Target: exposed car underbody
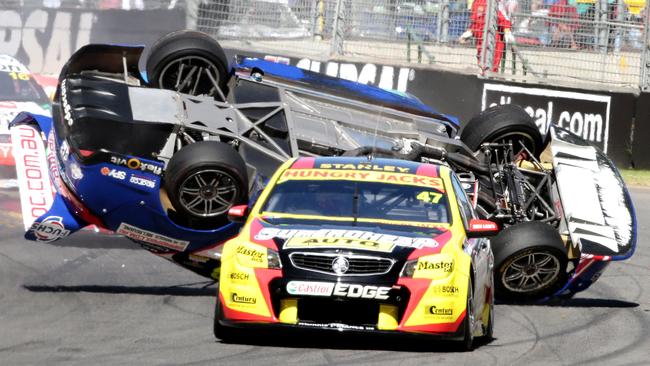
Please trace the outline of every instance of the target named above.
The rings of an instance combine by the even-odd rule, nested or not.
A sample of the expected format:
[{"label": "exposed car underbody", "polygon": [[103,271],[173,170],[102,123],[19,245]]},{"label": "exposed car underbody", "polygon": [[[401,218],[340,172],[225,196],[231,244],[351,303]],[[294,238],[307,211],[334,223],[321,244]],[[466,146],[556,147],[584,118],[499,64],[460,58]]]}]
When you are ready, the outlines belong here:
[{"label": "exposed car underbody", "polygon": [[[537,298],[555,294],[572,294],[588,287],[611,260],[627,259],[633,253],[636,240],[636,224],[631,200],[616,168],[600,150],[563,129],[552,126],[548,132],[552,164],[542,164],[539,157],[545,146],[527,130],[508,129],[480,132],[484,136],[470,148],[466,135],[491,123],[489,114],[484,115],[480,125],[471,121],[459,135],[457,120],[433,110],[412,97],[257,59],[240,58],[230,72],[223,73],[217,62],[205,62],[205,56],[191,58],[191,52],[175,59],[159,57],[162,61],[147,69],[149,81],[137,69],[142,47],[89,45],[75,53],[62,71],[53,113],[57,152],[64,140],[81,164],[118,163],[119,156],[141,158],[137,168],[150,174],[156,184],[170,180],[168,169],[175,156],[187,146],[204,141],[220,142],[235,149],[246,164],[246,196],[254,197],[269,176],[287,159],[299,156],[367,156],[388,157],[448,165],[458,174],[482,216],[495,221],[505,230],[532,221],[545,222],[560,234],[565,257],[558,266],[560,281],[552,286],[536,282],[534,265],[515,277],[523,290],[510,292],[510,297]],[[195,218],[175,216],[171,219],[179,227],[192,227],[197,220],[204,220],[197,228],[206,229],[205,219],[214,219],[213,226],[224,226],[222,219],[228,207],[235,204],[236,196],[219,206],[204,205],[205,214]],[[164,190],[172,199],[172,207],[166,206],[166,213],[183,209],[182,193],[176,203],[169,191],[177,188],[166,185]],[[66,177],[66,161],[61,161],[63,183],[74,192],[79,192],[79,183]],[[34,123],[34,119],[24,116],[15,120],[15,125]],[[533,283],[531,292],[523,288],[529,278]],[[190,247],[194,253],[201,251],[190,239]],[[65,224],[73,230],[81,227],[80,223]],[[504,285],[509,268],[500,272]],[[112,224],[107,229],[116,230],[118,225]],[[100,216],[99,208],[89,208]],[[40,128],[46,135],[51,128]],[[543,284],[547,291],[538,291]]]}]

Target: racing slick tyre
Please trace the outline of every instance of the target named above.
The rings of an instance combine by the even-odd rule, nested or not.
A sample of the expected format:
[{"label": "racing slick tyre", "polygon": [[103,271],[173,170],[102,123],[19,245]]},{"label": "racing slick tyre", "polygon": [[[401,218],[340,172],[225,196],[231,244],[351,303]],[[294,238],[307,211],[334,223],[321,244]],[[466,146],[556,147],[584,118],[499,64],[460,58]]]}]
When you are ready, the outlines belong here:
[{"label": "racing slick tyre", "polygon": [[461,346],[463,351],[472,351],[474,346],[474,339],[473,328],[475,320],[474,306],[473,285],[472,279],[470,277],[468,284],[467,296],[466,315],[463,321],[464,337],[462,341]]},{"label": "racing slick tyre", "polygon": [[516,153],[520,144],[517,142],[521,141],[532,154],[535,158],[539,158],[540,154],[544,149],[544,141],[534,121],[524,109],[516,105],[506,104],[490,107],[471,119],[466,125],[461,132],[460,139],[464,143],[473,151],[477,151],[483,143],[495,143],[512,141]]},{"label": "racing slick tyre", "polygon": [[217,227],[226,223],[228,210],[235,205],[247,203],[248,194],[248,183],[246,165],[241,156],[231,147],[224,143],[213,141],[202,141],[185,146],[170,159],[165,175],[164,185],[171,203],[179,217],[180,223],[198,229],[207,229]]},{"label": "racing slick tyre", "polygon": [[150,49],[146,65],[147,77],[151,86],[163,89],[173,90],[192,95],[207,95],[219,100],[223,99],[217,88],[225,95],[229,72],[227,59],[223,50],[217,41],[205,33],[187,30],[183,30],[170,33],[159,39]]},{"label": "racing slick tyre", "polygon": [[[490,342],[494,339],[494,291],[491,291],[491,300],[488,306],[489,308],[488,318],[488,322],[487,326],[485,326],[483,330],[483,334],[480,338],[481,344],[486,344]],[[494,289],[494,275],[492,275],[492,289]]]},{"label": "racing slick tyre", "polygon": [[566,270],[568,261],[564,244],[560,235],[556,229],[546,223],[538,222],[522,222],[506,228],[491,240],[495,259],[495,296],[501,300],[518,301],[528,301],[540,299],[551,295],[561,288],[566,282],[567,276]]},{"label": "racing slick tyre", "polygon": [[218,322],[222,317],[222,311],[219,296],[217,293],[215,307],[214,322],[213,331],[215,338],[227,343],[231,341],[235,340],[238,335],[237,330],[223,325]]}]

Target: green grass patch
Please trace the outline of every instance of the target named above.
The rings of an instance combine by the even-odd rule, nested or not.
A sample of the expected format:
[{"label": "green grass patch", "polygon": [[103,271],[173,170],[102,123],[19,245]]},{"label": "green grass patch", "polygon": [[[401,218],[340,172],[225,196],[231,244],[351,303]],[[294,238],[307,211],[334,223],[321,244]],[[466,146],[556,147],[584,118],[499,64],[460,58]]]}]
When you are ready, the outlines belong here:
[{"label": "green grass patch", "polygon": [[627,186],[639,186],[650,187],[650,170],[621,169],[620,170],[621,174]]}]

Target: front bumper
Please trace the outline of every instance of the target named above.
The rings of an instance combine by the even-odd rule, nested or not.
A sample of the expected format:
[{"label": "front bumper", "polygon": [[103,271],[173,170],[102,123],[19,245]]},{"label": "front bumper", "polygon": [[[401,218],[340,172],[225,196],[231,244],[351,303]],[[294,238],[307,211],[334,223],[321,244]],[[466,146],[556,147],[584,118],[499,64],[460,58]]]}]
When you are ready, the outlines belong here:
[{"label": "front bumper", "polygon": [[[383,299],[335,296],[313,296],[289,294],[286,285],[292,281],[304,281],[314,283],[328,283],[304,279],[282,278],[282,271],[277,269],[247,268],[239,265],[234,261],[226,261],[222,265],[219,293],[219,303],[221,308],[217,319],[221,325],[233,327],[269,327],[365,332],[425,334],[455,338],[462,337],[467,299],[467,277],[456,275],[440,280],[401,278],[394,284],[359,284],[350,279],[342,279],[341,283],[354,285],[359,287],[390,288],[388,297]],[[458,283],[465,283],[465,287],[459,286]]]},{"label": "front bumper", "polygon": [[456,332],[435,333],[429,332],[399,331],[388,331],[370,327],[358,328],[360,327],[341,324],[330,324],[326,325],[318,324],[301,324],[269,323],[247,322],[236,321],[224,319],[217,319],[220,325],[227,327],[250,331],[293,332],[316,333],[320,334],[324,333],[336,334],[342,332],[349,334],[374,334],[384,336],[399,336],[400,339],[413,337],[419,339],[423,337],[434,339],[441,339],[454,341],[463,339],[464,335],[464,327],[461,325]]}]

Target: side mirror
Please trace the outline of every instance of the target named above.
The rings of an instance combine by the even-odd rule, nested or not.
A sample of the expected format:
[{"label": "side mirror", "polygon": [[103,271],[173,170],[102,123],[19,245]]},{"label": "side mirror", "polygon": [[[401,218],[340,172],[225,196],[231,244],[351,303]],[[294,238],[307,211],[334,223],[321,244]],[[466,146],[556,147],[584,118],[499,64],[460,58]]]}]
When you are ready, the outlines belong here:
[{"label": "side mirror", "polygon": [[246,221],[249,212],[248,205],[237,205],[231,207],[228,212],[228,220],[235,223],[243,223]]},{"label": "side mirror", "polygon": [[498,225],[494,222],[487,220],[475,219],[471,219],[468,226],[467,233],[467,238],[472,238],[487,237],[497,235],[499,231]]}]

